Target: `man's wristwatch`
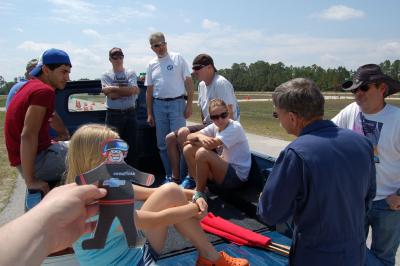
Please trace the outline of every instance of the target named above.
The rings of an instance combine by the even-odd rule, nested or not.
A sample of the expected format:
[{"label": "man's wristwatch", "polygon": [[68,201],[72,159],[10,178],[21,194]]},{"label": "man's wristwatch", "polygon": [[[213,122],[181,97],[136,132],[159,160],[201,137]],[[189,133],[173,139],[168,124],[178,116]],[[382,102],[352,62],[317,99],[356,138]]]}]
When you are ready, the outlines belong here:
[{"label": "man's wristwatch", "polygon": [[196,190],[192,198],[192,202],[194,203],[198,200],[196,199],[203,198],[205,200],[206,200],[206,196],[203,192],[197,191]]},{"label": "man's wristwatch", "polygon": [[399,196],[400,196],[400,187],[398,190],[397,188],[396,195]]}]

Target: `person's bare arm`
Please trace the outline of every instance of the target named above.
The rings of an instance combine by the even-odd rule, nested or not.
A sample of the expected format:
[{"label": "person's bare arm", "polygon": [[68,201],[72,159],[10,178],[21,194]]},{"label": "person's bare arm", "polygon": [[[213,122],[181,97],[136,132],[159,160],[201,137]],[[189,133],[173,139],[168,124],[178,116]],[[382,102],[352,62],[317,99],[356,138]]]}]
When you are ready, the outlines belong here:
[{"label": "person's bare arm", "polygon": [[153,114],[153,91],[154,87],[153,85],[149,85],[148,87],[147,85],[146,97],[147,115],[147,120],[148,124],[152,127],[156,126],[155,125]]},{"label": "person's bare arm", "polygon": [[205,135],[200,132],[195,132],[188,135],[187,140],[188,141],[183,144],[185,145],[188,143],[195,145],[201,146],[207,149],[209,149],[211,150],[216,148],[223,144],[221,140],[219,138],[215,138],[208,136]]},{"label": "person's bare arm", "polygon": [[186,106],[184,115],[186,119],[187,119],[191,116],[193,111],[192,108],[194,89],[193,81],[191,77],[186,77],[185,81],[185,85],[187,96]]},{"label": "person's bare arm", "polygon": [[105,86],[102,88],[102,92],[109,97],[113,99],[117,99],[123,97],[139,94],[140,90],[137,86]]},{"label": "person's bare arm", "polygon": [[234,120],[233,115],[234,115],[233,112],[233,105],[232,104],[228,104],[227,107],[229,115],[229,118],[233,120]]},{"label": "person's bare arm", "polygon": [[39,180],[34,176],[35,170],[35,162],[38,146],[38,140],[39,132],[47,110],[45,107],[36,105],[30,105],[28,109],[25,116],[24,125],[21,135],[21,142],[20,151],[22,172],[28,189],[39,189],[46,193],[50,190],[46,182]]},{"label": "person's bare arm", "polygon": [[57,136],[55,139],[55,140],[60,141],[68,140],[70,138],[70,134],[68,130],[65,126],[61,118],[57,113],[58,112],[54,112],[53,115],[53,116],[50,120],[50,126],[56,131],[57,135]]},{"label": "person's bare arm", "polygon": [[85,223],[88,218],[96,214],[99,206],[91,204],[96,200],[106,195],[106,189],[100,189],[93,185],[77,186],[75,183],[54,188],[51,192],[49,192],[40,203],[28,212],[0,228],[0,238],[3,243],[0,247],[0,265],[40,265],[46,256],[51,253],[70,247],[82,234],[92,231],[95,227],[95,223]]}]

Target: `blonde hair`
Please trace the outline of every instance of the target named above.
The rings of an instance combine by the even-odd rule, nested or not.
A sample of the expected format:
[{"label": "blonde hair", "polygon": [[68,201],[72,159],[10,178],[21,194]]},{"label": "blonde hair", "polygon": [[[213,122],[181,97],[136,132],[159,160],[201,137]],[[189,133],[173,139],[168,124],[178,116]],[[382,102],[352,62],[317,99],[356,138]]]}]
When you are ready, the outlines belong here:
[{"label": "blonde hair", "polygon": [[75,182],[75,177],[90,170],[105,160],[102,156],[102,142],[111,138],[119,138],[119,134],[104,125],[96,124],[88,124],[80,127],[73,135],[70,141],[67,157],[67,172],[66,183],[71,183]]},{"label": "blonde hair", "polygon": [[221,99],[212,99],[211,101],[210,99],[209,106],[209,113],[211,113],[211,111],[217,107],[224,107],[228,112],[228,108],[225,102]]}]

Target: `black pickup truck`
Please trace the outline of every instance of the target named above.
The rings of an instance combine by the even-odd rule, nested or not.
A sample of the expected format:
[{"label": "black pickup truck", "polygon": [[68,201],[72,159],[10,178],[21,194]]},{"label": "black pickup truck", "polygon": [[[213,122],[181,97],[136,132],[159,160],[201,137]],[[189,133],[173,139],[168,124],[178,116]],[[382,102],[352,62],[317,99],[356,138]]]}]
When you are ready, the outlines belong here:
[{"label": "black pickup truck", "polygon": [[[208,202],[210,211],[236,224],[271,238],[276,243],[290,245],[291,240],[285,234],[289,236],[290,226],[280,225],[269,227],[257,219],[256,210],[259,195],[276,158],[252,152],[252,165],[249,180],[245,187],[235,190],[222,191],[212,190]],[[101,84],[99,80],[83,81],[69,82],[63,91],[57,91],[56,102],[56,108],[58,113],[71,133],[72,134],[80,125],[88,123],[99,123],[104,124],[105,116],[104,96],[101,92]],[[152,173],[157,177],[154,186],[158,186],[165,175],[156,145],[155,129],[148,126],[146,122],[147,115],[145,99],[146,87],[139,82],[141,92],[138,98],[137,107],[138,132],[135,148],[139,170]],[[209,234],[209,239],[217,250],[223,250],[234,256],[247,258],[251,265],[288,265],[288,258],[264,249],[237,245],[228,242],[214,235]],[[157,265],[194,265],[197,256],[197,252],[190,243],[182,238],[175,230],[171,228],[166,246]],[[79,265],[72,254],[48,257],[43,265]]]}]

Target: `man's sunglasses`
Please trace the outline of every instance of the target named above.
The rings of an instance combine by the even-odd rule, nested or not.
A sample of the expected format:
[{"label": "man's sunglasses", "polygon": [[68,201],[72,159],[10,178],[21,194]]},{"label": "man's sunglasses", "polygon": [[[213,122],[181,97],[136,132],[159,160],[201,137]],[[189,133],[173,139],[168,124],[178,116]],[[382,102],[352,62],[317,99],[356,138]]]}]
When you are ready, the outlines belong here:
[{"label": "man's sunglasses", "polygon": [[192,68],[192,70],[197,71],[205,67],[207,65],[197,64],[199,65],[194,65]]},{"label": "man's sunglasses", "polygon": [[372,83],[366,83],[368,84],[364,84],[355,89],[354,89],[350,91],[354,94],[356,94],[357,91],[360,90],[364,92],[368,91],[370,87],[370,86],[368,85]]},{"label": "man's sunglasses", "polygon": [[111,56],[111,59],[116,60],[125,58],[124,57],[124,55],[117,55],[115,56]]},{"label": "man's sunglasses", "polygon": [[156,49],[161,47],[162,46],[166,44],[166,42],[159,42],[161,43],[154,44],[150,47],[155,48],[156,48]]},{"label": "man's sunglasses", "polygon": [[[280,118],[279,117],[278,113],[275,111],[272,112],[272,117],[276,119]],[[296,114],[297,114],[297,112],[289,111],[290,112]]]},{"label": "man's sunglasses", "polygon": [[228,112],[222,112],[224,113],[214,115],[210,115],[210,119],[213,120],[218,120],[220,118],[224,119],[228,117]]}]

